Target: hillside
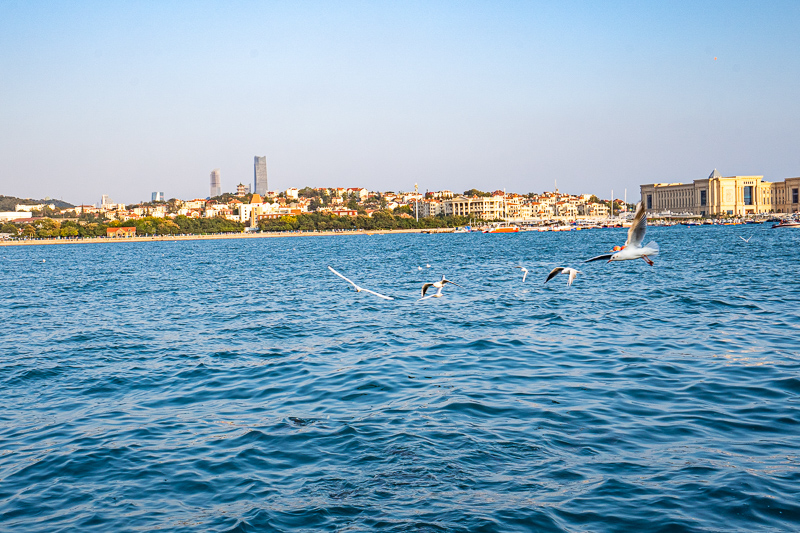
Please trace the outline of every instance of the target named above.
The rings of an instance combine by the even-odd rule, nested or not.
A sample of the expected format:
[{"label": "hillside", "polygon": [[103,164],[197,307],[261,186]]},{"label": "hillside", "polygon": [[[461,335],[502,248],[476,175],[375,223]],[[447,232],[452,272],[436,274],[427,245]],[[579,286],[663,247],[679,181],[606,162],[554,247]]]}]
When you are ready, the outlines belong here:
[{"label": "hillside", "polygon": [[29,198],[25,199],[9,196],[0,195],[0,211],[14,211],[16,205],[21,204],[26,205],[49,204],[53,204],[58,208],[69,208],[74,207],[74,205],[57,199],[43,200],[45,199],[38,200]]}]

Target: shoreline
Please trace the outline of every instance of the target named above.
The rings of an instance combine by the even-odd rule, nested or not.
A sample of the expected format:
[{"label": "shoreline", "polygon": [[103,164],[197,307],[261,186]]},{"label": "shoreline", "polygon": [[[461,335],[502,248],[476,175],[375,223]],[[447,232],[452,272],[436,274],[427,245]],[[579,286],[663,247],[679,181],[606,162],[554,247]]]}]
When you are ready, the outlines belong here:
[{"label": "shoreline", "polygon": [[338,231],[290,232],[283,232],[269,233],[265,232],[251,233],[233,233],[194,235],[162,235],[110,238],[106,237],[86,238],[62,238],[0,241],[0,246],[19,246],[85,244],[105,244],[143,242],[174,241],[212,240],[231,239],[245,239],[295,237],[370,235],[383,234],[434,233],[443,233],[452,232],[452,228],[428,228],[424,229],[372,230]]}]

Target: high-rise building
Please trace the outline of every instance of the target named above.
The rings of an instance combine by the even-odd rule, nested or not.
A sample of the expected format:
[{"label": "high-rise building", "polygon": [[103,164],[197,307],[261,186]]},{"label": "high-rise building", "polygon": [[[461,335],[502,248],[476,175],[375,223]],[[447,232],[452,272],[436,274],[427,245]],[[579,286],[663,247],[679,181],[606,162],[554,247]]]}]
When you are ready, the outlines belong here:
[{"label": "high-rise building", "polygon": [[266,195],[268,190],[266,156],[254,156],[254,193],[264,196]]},{"label": "high-rise building", "polygon": [[221,184],[220,169],[214,169],[210,175],[210,196],[212,197],[221,196]]},{"label": "high-rise building", "polygon": [[104,207],[111,204],[112,202],[109,196],[107,195],[102,195],[101,198],[101,207]]},{"label": "high-rise building", "polygon": [[152,192],[151,197],[151,202],[164,202],[164,192]]}]

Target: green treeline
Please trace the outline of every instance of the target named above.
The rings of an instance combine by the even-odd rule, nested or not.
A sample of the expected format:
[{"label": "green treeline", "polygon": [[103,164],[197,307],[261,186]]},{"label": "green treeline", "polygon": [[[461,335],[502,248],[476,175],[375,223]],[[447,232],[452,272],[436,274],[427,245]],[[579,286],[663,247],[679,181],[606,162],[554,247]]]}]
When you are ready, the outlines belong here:
[{"label": "green treeline", "polygon": [[[245,227],[243,223],[231,221],[222,217],[210,218],[191,218],[181,215],[172,219],[166,218],[146,217],[136,220],[104,222],[96,221],[87,221],[57,220],[46,218],[30,223],[16,224],[11,222],[0,225],[0,233],[8,233],[15,237],[26,238],[56,238],[105,237],[107,228],[112,227],[136,227],[137,235],[212,234],[220,233],[243,232]],[[408,216],[404,210],[400,210],[404,215],[395,215],[388,210],[374,212],[371,218],[365,215],[351,216],[341,216],[325,213],[310,213],[294,216],[286,215],[277,219],[263,220],[259,222],[259,230],[267,232],[294,231],[367,230],[413,229],[441,228],[463,226],[469,224],[468,218],[459,216],[441,216],[422,218],[418,221]]]},{"label": "green treeline", "polygon": [[339,216],[323,213],[310,213],[294,216],[286,215],[277,219],[263,220],[259,222],[259,229],[266,232],[289,231],[320,231],[361,229],[366,230],[440,228],[462,226],[469,223],[467,217],[455,216],[441,216],[422,218],[418,221],[413,218],[392,215],[390,211],[378,211],[373,213],[371,217],[360,215],[354,217],[346,216]]},{"label": "green treeline", "polygon": [[21,224],[7,223],[0,226],[0,233],[8,233],[15,237],[28,238],[49,238],[104,237],[108,227],[136,227],[137,235],[213,234],[218,233],[243,232],[244,224],[228,220],[222,217],[210,218],[191,218],[181,215],[171,219],[148,217],[124,222],[114,221],[109,223],[62,220],[56,220],[45,218],[31,223]]}]

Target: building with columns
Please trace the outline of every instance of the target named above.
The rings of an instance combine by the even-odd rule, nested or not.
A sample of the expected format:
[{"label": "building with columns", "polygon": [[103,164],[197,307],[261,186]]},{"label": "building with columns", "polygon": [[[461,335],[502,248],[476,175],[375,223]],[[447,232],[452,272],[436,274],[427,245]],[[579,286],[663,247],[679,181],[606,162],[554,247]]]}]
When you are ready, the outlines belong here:
[{"label": "building with columns", "polygon": [[649,213],[660,213],[668,211],[676,213],[689,213],[702,216],[739,216],[763,213],[790,213],[800,211],[798,194],[800,187],[800,177],[788,178],[781,182],[769,182],[764,180],[762,176],[722,176],[716,169],[705,179],[694,180],[690,183],[655,183],[640,186],[642,201]]}]

